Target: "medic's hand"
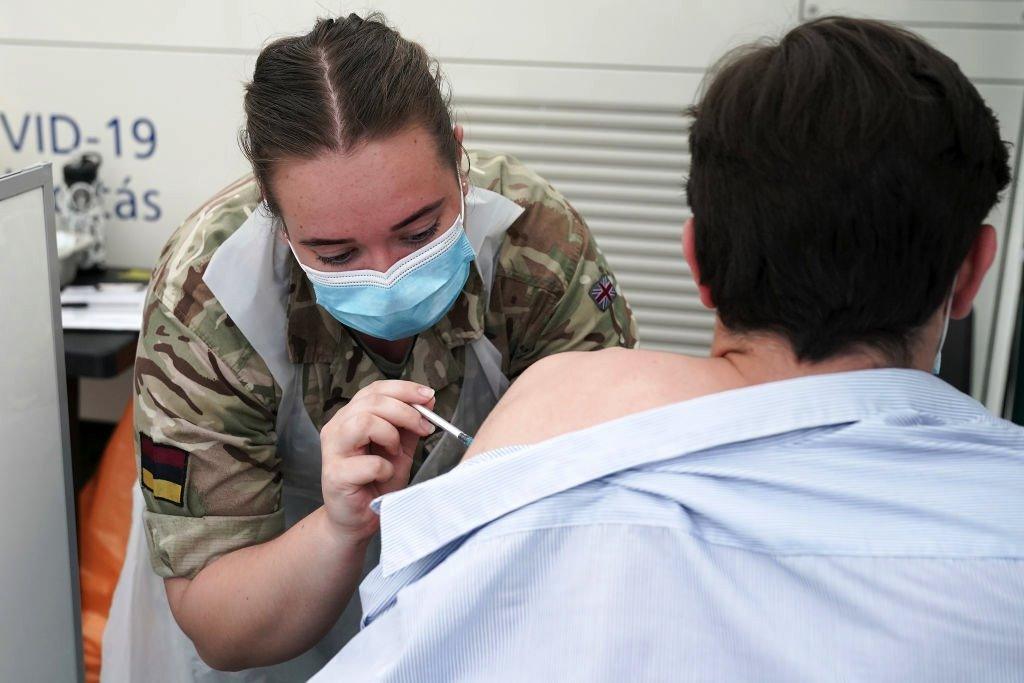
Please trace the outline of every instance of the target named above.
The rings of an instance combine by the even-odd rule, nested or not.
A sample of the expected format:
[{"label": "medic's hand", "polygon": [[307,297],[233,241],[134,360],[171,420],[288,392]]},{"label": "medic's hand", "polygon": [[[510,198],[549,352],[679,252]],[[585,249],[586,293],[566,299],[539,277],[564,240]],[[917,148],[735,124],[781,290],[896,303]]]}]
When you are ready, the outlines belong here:
[{"label": "medic's hand", "polygon": [[380,380],[362,389],[324,426],[320,433],[322,457],[322,487],[324,503],[328,517],[340,534],[356,541],[364,540],[375,534],[379,524],[378,516],[369,507],[371,501],[378,496],[405,487],[409,479],[413,455],[420,439],[432,433],[436,429],[409,404],[421,404],[431,408],[434,404],[433,391],[419,384],[398,380]]}]

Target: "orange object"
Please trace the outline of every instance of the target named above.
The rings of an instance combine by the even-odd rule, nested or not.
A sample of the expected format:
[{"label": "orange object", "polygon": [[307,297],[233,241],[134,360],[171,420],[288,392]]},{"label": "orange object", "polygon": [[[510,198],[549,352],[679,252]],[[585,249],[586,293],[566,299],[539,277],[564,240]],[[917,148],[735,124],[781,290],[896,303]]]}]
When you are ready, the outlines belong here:
[{"label": "orange object", "polygon": [[124,560],[131,522],[132,492],[137,480],[132,403],[129,402],[105,449],[96,473],[81,490],[78,501],[78,527],[83,646],[87,683],[99,682],[103,632],[106,625],[113,595]]}]

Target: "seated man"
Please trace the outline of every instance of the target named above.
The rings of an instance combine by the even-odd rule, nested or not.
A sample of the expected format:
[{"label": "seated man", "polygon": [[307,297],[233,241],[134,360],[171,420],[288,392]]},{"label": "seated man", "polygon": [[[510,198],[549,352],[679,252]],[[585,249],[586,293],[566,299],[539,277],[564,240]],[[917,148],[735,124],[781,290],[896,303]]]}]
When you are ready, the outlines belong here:
[{"label": "seated man", "polygon": [[716,308],[718,321],[709,359],[627,350],[557,356],[534,366],[513,386],[480,433],[471,453],[488,451],[441,478],[379,500],[383,545],[380,565],[363,585],[364,629],[315,680],[434,681],[791,681],[1022,680],[1024,668],[1024,429],[993,417],[980,405],[933,376],[949,318],[966,317],[996,250],[994,228],[982,223],[1008,182],[1007,151],[992,113],[953,62],[910,33],[876,22],[834,18],[801,25],[776,44],[754,46],[733,54],[716,70],[693,113],[688,195],[694,218],[684,227],[683,250],[705,305]]}]

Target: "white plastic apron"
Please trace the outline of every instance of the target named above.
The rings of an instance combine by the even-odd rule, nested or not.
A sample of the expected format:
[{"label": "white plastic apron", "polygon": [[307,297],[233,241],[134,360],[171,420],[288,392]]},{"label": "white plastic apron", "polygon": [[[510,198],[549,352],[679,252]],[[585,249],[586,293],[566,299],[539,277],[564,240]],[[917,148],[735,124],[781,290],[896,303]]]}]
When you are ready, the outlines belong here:
[{"label": "white plastic apron", "polygon": [[[278,238],[274,222],[259,208],[215,252],[203,280],[268,367],[282,391],[277,420],[277,450],[282,459],[284,519],[288,527],[322,505],[320,437],[302,402],[301,366],[289,362],[286,343],[288,288],[291,276],[290,249]],[[303,681],[315,674],[357,631],[362,611],[357,592],[332,630],[310,651],[284,664],[234,673],[215,672],[205,665],[171,615],[161,578],[152,571],[142,522],[143,498],[139,486],[134,487],[131,527],[125,562],[116,588],[103,641],[101,681],[113,683],[133,682],[174,683],[236,681],[256,682]],[[469,433],[474,434],[509,384],[501,371],[501,354],[484,335],[466,346],[465,371],[458,405],[451,421]],[[484,284],[484,300],[488,302],[497,253],[506,231],[524,209],[498,193],[472,187],[466,199],[466,231],[476,254],[476,264]],[[436,445],[414,479],[414,483],[447,471],[458,462],[465,447],[447,434]],[[363,575],[379,562],[379,536],[369,545]]]}]

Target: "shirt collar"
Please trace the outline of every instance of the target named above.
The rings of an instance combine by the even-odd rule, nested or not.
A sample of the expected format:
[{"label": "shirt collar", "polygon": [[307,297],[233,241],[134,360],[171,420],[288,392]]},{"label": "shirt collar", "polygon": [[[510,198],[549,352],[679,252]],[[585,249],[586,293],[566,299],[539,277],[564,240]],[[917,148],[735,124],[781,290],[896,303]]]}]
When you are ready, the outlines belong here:
[{"label": "shirt collar", "polygon": [[382,545],[380,571],[385,578],[414,564],[495,519],[542,498],[627,469],[662,461],[721,446],[800,430],[859,421],[869,416],[900,410],[916,410],[933,414],[990,417],[982,406],[935,377],[917,370],[883,369],[805,377],[727,391],[639,413],[532,445],[505,457],[461,465],[443,477],[376,499],[373,506],[381,515]]}]

